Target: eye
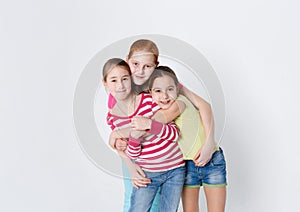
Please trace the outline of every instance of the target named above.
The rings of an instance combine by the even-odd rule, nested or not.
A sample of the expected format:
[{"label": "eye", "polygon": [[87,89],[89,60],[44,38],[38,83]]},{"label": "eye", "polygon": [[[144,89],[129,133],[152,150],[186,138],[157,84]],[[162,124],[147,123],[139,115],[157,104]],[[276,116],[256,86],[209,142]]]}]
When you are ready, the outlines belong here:
[{"label": "eye", "polygon": [[116,82],[116,80],[111,80],[111,82]]},{"label": "eye", "polygon": [[174,88],[169,88],[168,91],[174,91]]},{"label": "eye", "polygon": [[147,67],[148,69],[153,67],[153,65],[145,65],[146,69]]},{"label": "eye", "polygon": [[130,78],[127,77],[123,78],[123,81],[128,81],[129,79]]},{"label": "eye", "polygon": [[158,89],[155,89],[154,92],[156,93],[160,93],[162,91]]}]

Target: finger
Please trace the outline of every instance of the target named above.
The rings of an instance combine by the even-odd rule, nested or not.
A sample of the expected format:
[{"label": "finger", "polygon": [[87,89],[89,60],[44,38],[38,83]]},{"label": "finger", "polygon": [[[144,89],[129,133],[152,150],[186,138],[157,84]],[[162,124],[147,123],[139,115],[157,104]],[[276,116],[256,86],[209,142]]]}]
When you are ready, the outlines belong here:
[{"label": "finger", "polygon": [[192,161],[196,164],[198,164],[200,162],[199,158],[195,159]]},{"label": "finger", "polygon": [[142,178],[144,179],[140,179],[138,182],[141,184],[146,184],[144,185],[151,183],[151,180],[147,178]]},{"label": "finger", "polygon": [[198,166],[205,166],[207,162],[203,160],[202,160],[198,162]]},{"label": "finger", "polygon": [[138,180],[140,181],[135,181],[135,184],[139,187],[148,187],[146,186],[150,183],[148,182],[142,181]]},{"label": "finger", "polygon": [[195,161],[199,160],[200,156],[200,154],[197,154],[193,159],[193,161]]},{"label": "finger", "polygon": [[139,186],[137,186],[135,181],[132,181],[133,188],[134,187],[137,189],[139,189]]},{"label": "finger", "polygon": [[134,181],[139,185],[146,185],[152,182],[151,181],[149,178],[147,178],[139,176],[136,178],[134,178]]},{"label": "finger", "polygon": [[126,147],[117,147],[117,150],[123,151],[126,150]]}]

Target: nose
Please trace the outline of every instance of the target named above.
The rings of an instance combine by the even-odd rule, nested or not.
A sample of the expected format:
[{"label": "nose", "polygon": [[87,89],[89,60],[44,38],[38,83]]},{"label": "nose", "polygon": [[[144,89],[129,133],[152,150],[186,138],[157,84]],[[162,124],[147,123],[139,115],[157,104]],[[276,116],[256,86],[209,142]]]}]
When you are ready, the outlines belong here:
[{"label": "nose", "polygon": [[163,97],[164,99],[168,99],[168,97],[169,97],[167,92],[163,92]]},{"label": "nose", "polygon": [[136,68],[136,72],[139,74],[143,75],[144,73],[144,68],[139,66],[139,67]]},{"label": "nose", "polygon": [[124,86],[123,82],[119,82],[117,85],[117,89],[120,90],[124,88]]}]

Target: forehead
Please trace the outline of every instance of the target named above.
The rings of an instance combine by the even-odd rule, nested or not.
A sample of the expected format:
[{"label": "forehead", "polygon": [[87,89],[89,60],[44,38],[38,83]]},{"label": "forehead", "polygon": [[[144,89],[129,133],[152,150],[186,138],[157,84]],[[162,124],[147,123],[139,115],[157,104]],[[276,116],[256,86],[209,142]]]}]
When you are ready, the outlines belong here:
[{"label": "forehead", "polygon": [[163,76],[158,77],[154,80],[153,85],[153,87],[159,87],[163,88],[164,87],[175,86],[175,82],[174,82],[173,78],[167,75],[163,75]]},{"label": "forehead", "polygon": [[135,51],[129,59],[130,60],[134,60],[144,62],[151,62],[151,63],[155,62],[155,56],[152,54],[154,53],[142,51],[137,51],[136,53]]},{"label": "forehead", "polygon": [[130,75],[129,69],[128,71],[125,67],[117,66],[116,66],[109,71],[107,76],[108,78],[122,76],[126,76]]}]

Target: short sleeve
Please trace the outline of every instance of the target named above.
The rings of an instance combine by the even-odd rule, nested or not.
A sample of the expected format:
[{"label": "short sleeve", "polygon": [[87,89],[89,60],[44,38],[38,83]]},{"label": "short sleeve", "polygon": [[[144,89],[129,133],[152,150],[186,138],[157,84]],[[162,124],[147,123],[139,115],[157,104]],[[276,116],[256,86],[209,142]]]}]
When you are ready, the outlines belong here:
[{"label": "short sleeve", "polygon": [[114,96],[110,95],[112,94],[110,92],[108,99],[108,108],[111,109],[115,106],[116,102],[116,98],[115,100]]}]

